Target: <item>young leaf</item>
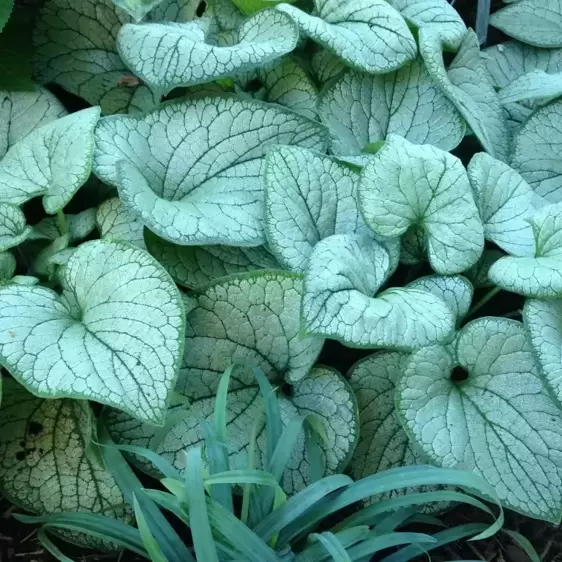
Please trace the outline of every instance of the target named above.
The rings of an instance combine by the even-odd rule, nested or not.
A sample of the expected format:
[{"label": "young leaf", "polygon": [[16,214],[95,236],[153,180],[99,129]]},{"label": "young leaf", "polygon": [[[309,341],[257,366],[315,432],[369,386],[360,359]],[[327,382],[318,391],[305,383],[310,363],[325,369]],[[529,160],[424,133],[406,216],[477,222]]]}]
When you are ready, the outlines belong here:
[{"label": "young leaf", "polygon": [[15,258],[12,253],[8,252],[0,252],[0,281],[7,280],[12,278],[15,272],[16,268],[16,262]]},{"label": "young leaf", "polygon": [[98,208],[96,215],[96,224],[102,238],[118,241],[128,242],[146,250],[143,234],[144,230],[144,226],[140,220],[129,212],[124,206],[119,198],[115,197],[104,201]]},{"label": "young leaf", "polygon": [[488,273],[490,280],[503,289],[530,297],[547,298],[559,298],[562,294],[562,202],[555,205],[549,205],[534,214],[531,220],[531,225],[533,230],[535,247],[534,257],[514,257],[508,256],[500,259],[491,266]]},{"label": "young leaf", "polygon": [[358,207],[356,194],[359,175],[348,167],[327,156],[298,147],[276,147],[271,150],[266,159],[264,180],[265,188],[265,228],[269,246],[281,263],[291,270],[299,272],[305,271],[308,261],[316,243],[330,235],[360,232],[369,232],[362,218]]},{"label": "young leaf", "polygon": [[47,397],[70,397],[94,400],[120,408],[147,422],[162,423],[167,407],[169,395],[174,386],[183,346],[184,323],[182,303],[177,289],[167,274],[146,252],[115,242],[96,241],[83,244],[76,250],[60,274],[63,291],[62,297],[47,288],[15,285],[0,287],[0,354],[3,364],[13,376],[36,394]]},{"label": "young leaf", "polygon": [[[121,519],[131,519],[123,511],[124,498],[114,479],[96,457],[88,454],[92,431],[92,414],[87,401],[57,400],[44,400],[30,394],[11,379],[5,379],[2,406],[0,413],[0,476],[3,492],[15,503],[23,509],[41,514],[71,511],[101,513]],[[83,545],[99,546],[99,540],[86,539],[83,534],[79,540]],[[78,535],[73,535],[73,539],[78,540]]]},{"label": "young leaf", "polygon": [[0,163],[0,200],[19,205],[37,196],[43,196],[43,205],[47,213],[53,214],[64,207],[89,177],[91,170],[91,162],[94,148],[93,133],[100,114],[100,107],[93,107],[63,117],[36,129],[10,148]]},{"label": "young leaf", "polygon": [[454,106],[441,91],[430,76],[422,60],[418,58],[394,72],[381,75],[373,75],[352,71],[346,72],[324,90],[319,100],[319,111],[322,121],[330,130],[331,142],[330,146],[333,154],[352,155],[362,154],[370,143],[385,140],[389,134],[397,134],[416,144],[432,144],[445,150],[451,150],[459,144],[465,133],[464,121]]},{"label": "young leaf", "polygon": [[[205,19],[197,19],[191,22],[178,24],[170,23],[126,24],[121,28],[117,40],[119,54],[127,66],[148,85],[166,93],[177,87],[183,87],[210,82],[244,72],[263,65],[293,50],[296,46],[298,39],[298,29],[289,16],[274,10],[263,10],[243,23],[238,32],[238,43],[234,45],[220,46],[207,41],[209,21]],[[177,52],[178,56],[169,57],[170,52]]]},{"label": "young leaf", "polygon": [[89,236],[96,229],[96,208],[91,208],[76,214],[64,214],[65,222],[66,232],[61,232],[61,225],[58,217],[47,217],[34,226],[32,231],[31,238],[53,241],[62,235],[68,233],[70,242],[78,242]]},{"label": "young leaf", "polygon": [[484,243],[483,228],[473,197],[466,171],[457,158],[430,145],[415,145],[396,135],[390,135],[381,149],[374,155],[372,160],[363,170],[359,188],[360,205],[367,224],[379,235],[385,237],[402,236],[410,226],[421,226],[425,231],[429,261],[435,271],[442,274],[453,274],[463,271],[475,263],[481,255]]},{"label": "young leaf", "polygon": [[312,253],[305,279],[305,288],[302,305],[302,319],[305,329],[311,334],[338,340],[351,347],[386,347],[409,350],[443,340],[452,332],[454,325],[453,313],[442,300],[429,293],[409,288],[391,289],[374,298],[372,297],[384,282],[389,269],[389,254],[369,236],[355,235],[334,235],[319,242]]},{"label": "young leaf", "polygon": [[7,203],[0,203],[0,252],[3,252],[13,247],[17,246],[31,236],[33,230],[26,223],[26,217],[18,206]]},{"label": "young leaf", "polygon": [[303,34],[335,53],[349,66],[371,73],[383,73],[395,70],[416,56],[417,50],[415,41],[406,23],[399,13],[384,0],[361,0],[353,4],[345,3],[334,3],[329,0],[314,0],[315,16],[310,15],[288,4],[279,4],[276,8],[289,14],[295,21]]},{"label": "young leaf", "polygon": [[230,98],[203,98],[171,103],[142,117],[114,116],[102,119],[96,131],[96,151],[93,170],[100,179],[119,188],[120,197],[126,208],[138,216],[149,229],[168,241],[183,245],[225,244],[243,246],[258,246],[265,241],[262,222],[263,206],[263,190],[260,174],[265,151],[270,144],[296,144],[320,150],[325,150],[325,131],[321,125],[280,107],[253,101]]},{"label": "young leaf", "polygon": [[229,275],[264,269],[280,269],[278,262],[265,246],[250,248],[218,245],[202,246],[178,246],[160,238],[148,230],[145,235],[145,241],[149,251],[168,272],[177,283],[195,290],[204,290],[212,281]]},{"label": "young leaf", "polygon": [[562,1],[556,0],[519,0],[496,12],[490,17],[490,24],[508,35],[525,43],[544,48],[553,48],[562,47]]},{"label": "young leaf", "polygon": [[0,158],[4,157],[9,148],[32,132],[33,130],[51,122],[67,114],[64,107],[53,94],[46,89],[38,86],[34,91],[26,92],[0,92]]},{"label": "young leaf", "polygon": [[[426,347],[413,354],[397,387],[397,411],[408,434],[433,462],[442,466],[470,469],[491,483],[505,506],[528,515],[559,523],[562,512],[562,465],[560,453],[562,449],[562,414],[545,386],[536,366],[532,348],[521,323],[501,318],[482,318],[467,324],[457,339],[454,355],[441,346]],[[450,378],[455,369],[467,379],[456,382]]]},{"label": "young leaf", "polygon": [[484,153],[478,153],[472,158],[467,169],[469,178],[484,227],[484,236],[510,254],[517,256],[533,256],[535,251],[535,243],[532,229],[529,220],[533,210],[531,205],[534,195],[532,189],[522,177],[510,166]]},{"label": "young leaf", "polygon": [[468,30],[455,58],[447,70],[444,63],[442,50],[443,44],[437,33],[420,33],[419,44],[420,52],[425,62],[429,73],[435,82],[456,107],[487,152],[496,158],[505,161],[509,159],[510,145],[510,137],[505,114],[498,97],[486,74],[480,54],[479,41],[474,31]]},{"label": "young leaf", "polygon": [[529,183],[535,192],[551,203],[562,202],[562,168],[560,164],[558,147],[562,144],[562,135],[560,127],[562,123],[562,101],[555,101],[535,111],[532,115],[522,126],[516,135],[511,163],[514,169],[518,171]]}]

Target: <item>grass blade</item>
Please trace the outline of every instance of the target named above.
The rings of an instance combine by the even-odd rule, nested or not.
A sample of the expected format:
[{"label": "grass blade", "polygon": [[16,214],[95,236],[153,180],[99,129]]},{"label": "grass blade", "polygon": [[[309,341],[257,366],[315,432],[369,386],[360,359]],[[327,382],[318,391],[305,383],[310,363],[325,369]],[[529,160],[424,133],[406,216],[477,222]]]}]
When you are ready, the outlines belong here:
[{"label": "grass blade", "polygon": [[[257,457],[256,453],[257,447],[257,438],[263,422],[262,415],[259,415],[252,425],[248,450],[248,469],[253,470],[257,465],[256,461]],[[253,520],[249,522],[250,508],[250,502],[255,490],[251,484],[246,484],[243,488],[243,495],[241,513],[241,520],[245,523],[253,527]],[[254,517],[258,515],[255,509],[253,512]],[[259,502],[254,501],[254,504],[260,506]],[[261,515],[258,520],[262,519]],[[259,506],[257,512],[260,509]]]},{"label": "grass blade", "polygon": [[261,394],[263,398],[265,406],[267,446],[266,453],[266,459],[269,464],[283,432],[283,426],[278,399],[276,393],[260,368],[253,369],[254,375],[259,385]]},{"label": "grass blade", "polygon": [[[412,548],[416,554],[419,554],[420,548],[416,544],[426,544],[431,545],[430,548],[434,548],[434,545],[438,542],[435,538],[428,534],[407,532],[401,533],[391,533],[383,535],[377,535],[375,530],[372,534],[372,538],[367,538],[357,545],[349,549],[348,553],[352,560],[355,560],[370,556],[382,550],[404,544],[410,544],[408,548]],[[402,549],[401,552],[407,549]]]},{"label": "grass blade", "polygon": [[[354,545],[363,539],[370,531],[369,527],[365,526],[360,526],[354,528],[346,529],[338,533],[334,533],[344,548],[348,548]],[[297,562],[323,562],[329,557],[320,543],[315,543],[310,545],[302,552],[297,557]]]},{"label": "grass blade", "polygon": [[525,552],[531,562],[541,562],[541,558],[529,540],[525,536],[518,532],[512,530],[504,529],[503,532],[508,535],[519,548]]},{"label": "grass blade", "polygon": [[409,508],[398,509],[395,513],[390,513],[377,524],[375,530],[378,535],[383,535],[391,533],[401,526],[413,516],[417,512],[416,508],[411,507]]},{"label": "grass blade", "polygon": [[352,560],[337,536],[336,536],[330,532],[325,532],[320,534],[313,534],[312,537],[315,537],[329,554],[334,562],[352,562]]},{"label": "grass blade", "polygon": [[167,562],[165,557],[157,542],[151,532],[142,509],[137,500],[136,495],[133,495],[133,503],[135,515],[139,532],[144,545],[149,555],[152,562]]},{"label": "grass blade", "polygon": [[218,556],[216,550],[207,512],[206,499],[203,477],[203,471],[201,450],[198,446],[188,450],[186,455],[185,482],[185,493],[196,557],[199,560],[207,562],[218,562]]},{"label": "grass blade", "polygon": [[37,531],[37,538],[40,545],[48,552],[59,562],[74,562],[74,561],[62,553],[58,547],[52,541],[48,535],[47,531],[43,527]]}]

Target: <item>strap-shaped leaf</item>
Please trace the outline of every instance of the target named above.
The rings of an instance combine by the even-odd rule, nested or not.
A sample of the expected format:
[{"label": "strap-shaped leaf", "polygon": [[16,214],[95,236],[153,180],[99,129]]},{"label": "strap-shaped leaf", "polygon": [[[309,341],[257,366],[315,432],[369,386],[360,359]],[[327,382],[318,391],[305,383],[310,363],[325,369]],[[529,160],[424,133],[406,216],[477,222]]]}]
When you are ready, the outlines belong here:
[{"label": "strap-shaped leaf", "polygon": [[528,44],[544,48],[553,48],[562,47],[562,2],[558,0],[518,0],[496,12],[490,17],[490,24],[512,37]]},{"label": "strap-shaped leaf", "polygon": [[500,160],[508,161],[510,146],[510,139],[505,112],[493,87],[485,71],[480,54],[479,42],[474,30],[467,31],[456,57],[446,71],[442,51],[443,43],[437,33],[424,33],[422,28],[419,39],[420,52],[433,79],[453,103],[464,118],[486,151]]},{"label": "strap-shaped leaf", "polygon": [[91,172],[91,165],[94,148],[94,130],[100,114],[99,106],[80,111],[53,121],[35,130],[10,148],[0,163],[0,200],[19,205],[37,196],[43,196],[43,205],[47,213],[53,214],[64,207],[88,178]]},{"label": "strap-shaped leaf", "polygon": [[352,367],[349,373],[349,383],[354,392],[358,402],[360,427],[358,444],[351,462],[351,474],[356,480],[381,471],[397,467],[419,464],[423,464],[424,460],[417,449],[413,448],[395,412],[395,384],[403,372],[408,355],[404,353],[394,352],[381,352],[362,359]]},{"label": "strap-shaped leaf", "polygon": [[[298,42],[298,28],[286,14],[273,10],[263,10],[242,24],[238,32],[238,44],[221,47],[205,41],[209,20],[203,19],[185,23],[164,23],[126,24],[121,28],[117,40],[119,54],[127,66],[148,85],[157,88],[166,93],[176,87],[187,86],[209,82],[249,70],[265,64],[293,50]],[[169,55],[177,52],[176,56]]]},{"label": "strap-shaped leaf", "polygon": [[17,246],[31,236],[33,230],[26,223],[26,217],[18,206],[7,203],[0,203],[0,253],[13,247]]},{"label": "strap-shaped leaf", "polygon": [[186,245],[225,244],[243,246],[258,246],[265,242],[263,227],[263,191],[261,173],[265,151],[271,144],[295,144],[324,151],[326,143],[325,130],[320,124],[281,107],[255,101],[215,97],[172,103],[141,117],[127,116],[114,116],[102,119],[96,131],[96,147],[94,171],[100,179],[118,187],[121,200],[149,229],[170,242]]},{"label": "strap-shaped leaf", "polygon": [[126,209],[119,198],[115,197],[104,201],[98,208],[96,215],[96,224],[102,238],[106,238],[112,240],[128,242],[141,248],[145,249],[145,245],[143,233],[144,229],[143,223]]},{"label": "strap-shaped leaf", "polygon": [[4,157],[9,148],[37,128],[67,114],[66,110],[56,97],[44,88],[38,87],[32,92],[0,92],[0,158]]},{"label": "strap-shaped leaf", "polygon": [[484,241],[483,228],[473,197],[466,171],[457,158],[430,145],[415,145],[398,136],[390,135],[384,145],[363,170],[359,188],[360,205],[367,223],[379,236],[394,237],[404,234],[408,228],[415,225],[423,228],[426,237],[429,260],[434,270],[442,274],[453,274],[463,271],[475,263],[482,253]]},{"label": "strap-shaped leaf", "polygon": [[390,262],[388,252],[369,235],[334,235],[319,242],[313,250],[305,277],[305,290],[302,305],[302,321],[307,333],[338,340],[348,346],[372,348],[383,347],[409,350],[443,340],[454,330],[454,315],[444,301],[430,293],[411,288],[391,289],[374,297],[389,272]]},{"label": "strap-shaped leaf", "polygon": [[[214,395],[222,372],[233,364],[244,365],[233,378],[243,385],[252,384],[254,380],[250,368],[259,367],[271,380],[283,375],[290,382],[302,379],[314,363],[323,345],[322,338],[303,337],[300,332],[299,311],[301,302],[303,281],[301,276],[284,272],[270,272],[266,271],[235,275],[215,282],[197,298],[198,304],[188,315],[187,322],[185,354],[180,375],[191,384],[189,394],[194,397]],[[230,388],[237,388],[235,382]]]},{"label": "strap-shaped leaf", "polygon": [[315,244],[323,238],[338,233],[368,232],[358,208],[356,195],[359,175],[349,167],[328,156],[298,147],[276,147],[267,155],[264,180],[265,188],[265,230],[270,247],[280,261],[288,268],[294,271],[304,271]]},{"label": "strap-shaped leaf", "polygon": [[395,70],[416,56],[417,50],[416,43],[406,23],[399,13],[384,0],[357,0],[352,3],[335,0],[314,0],[315,16],[310,15],[289,4],[279,4],[276,8],[289,14],[295,21],[303,34],[332,51],[348,65],[367,72],[382,73]]},{"label": "strap-shaped leaf", "polygon": [[438,34],[445,45],[450,49],[456,51],[460,45],[465,35],[467,29],[460,15],[447,0],[389,0],[390,4],[399,11],[406,21],[419,29],[423,29],[425,33]]},{"label": "strap-shaped leaf", "polygon": [[[397,386],[397,411],[408,434],[432,461],[441,466],[468,469],[483,477],[494,486],[499,497],[505,506],[530,516],[558,523],[562,513],[562,414],[538,372],[532,348],[521,323],[501,318],[482,318],[472,322],[463,329],[457,341],[455,357],[444,347],[432,346],[419,350],[412,355],[404,373]],[[453,371],[460,368],[468,373],[466,380],[459,382],[450,379]]]},{"label": "strap-shaped leaf", "polygon": [[38,395],[49,397],[70,397],[94,400],[123,409],[139,419],[154,423],[162,423],[171,391],[175,383],[182,351],[184,330],[183,307],[178,291],[170,277],[153,258],[141,250],[117,242],[97,241],[83,244],[76,250],[60,273],[61,283],[64,290],[62,297],[47,288],[13,285],[0,287],[0,355],[2,363],[16,379]]},{"label": "strap-shaped leaf", "polygon": [[325,90],[320,98],[319,111],[322,121],[330,130],[332,153],[346,155],[361,154],[369,144],[385,140],[388,134],[397,134],[416,144],[432,144],[446,150],[451,150],[459,144],[465,133],[464,121],[453,105],[433,81],[421,59],[417,59],[394,72],[381,75],[370,75],[353,71],[347,72]]},{"label": "strap-shaped leaf", "polygon": [[530,336],[531,343],[536,353],[538,363],[543,374],[559,403],[562,403],[562,329],[562,300],[550,300],[528,299],[525,303],[523,314],[524,323]]},{"label": "strap-shaped leaf", "polygon": [[266,247],[245,248],[241,247],[215,245],[211,246],[179,246],[168,242],[147,231],[145,238],[148,250],[168,272],[177,283],[196,290],[203,290],[212,281],[229,275],[264,269],[280,269],[279,264]]},{"label": "strap-shaped leaf", "polygon": [[533,256],[535,252],[535,243],[532,228],[528,220],[533,212],[532,202],[534,194],[531,188],[523,178],[510,166],[484,153],[478,153],[472,158],[467,169],[470,181],[483,224],[485,237],[499,246],[508,253],[517,256]]},{"label": "strap-shaped leaf", "polygon": [[552,203],[562,202],[562,166],[560,160],[560,148],[562,144],[562,101],[555,101],[537,110],[523,125],[515,138],[515,142],[511,164],[528,182],[536,193]]},{"label": "strap-shaped leaf", "polygon": [[[33,396],[12,380],[5,379],[2,406],[0,413],[0,485],[3,492],[16,504],[23,509],[41,514],[61,512],[93,512],[120,519],[130,520],[123,507],[124,498],[117,484],[98,457],[90,451],[94,419],[87,401],[61,400],[46,400]],[[82,534],[71,533],[72,542],[79,540],[84,546],[99,547],[100,541]]]}]

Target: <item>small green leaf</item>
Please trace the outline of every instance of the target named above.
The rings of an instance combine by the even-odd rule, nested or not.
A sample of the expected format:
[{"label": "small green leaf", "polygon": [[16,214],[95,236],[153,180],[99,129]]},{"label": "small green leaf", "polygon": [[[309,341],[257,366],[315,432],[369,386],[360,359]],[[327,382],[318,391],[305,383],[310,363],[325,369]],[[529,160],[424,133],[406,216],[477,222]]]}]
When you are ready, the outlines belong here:
[{"label": "small green leaf", "polygon": [[360,205],[366,222],[381,237],[396,237],[402,235],[413,225],[424,229],[428,250],[429,261],[435,271],[442,274],[452,274],[461,272],[476,263],[482,252],[484,243],[483,228],[465,169],[457,158],[430,145],[415,145],[396,135],[390,135],[383,146],[363,170],[359,190]]},{"label": "small green leaf", "polygon": [[19,205],[37,196],[43,196],[43,205],[47,213],[53,214],[64,207],[89,177],[94,147],[93,133],[100,114],[100,107],[93,107],[69,115],[46,124],[32,132],[11,147],[0,163],[0,200]]},{"label": "small green leaf", "polygon": [[415,41],[406,23],[399,13],[384,0],[371,0],[364,5],[358,6],[347,3],[334,5],[328,0],[314,0],[315,16],[310,15],[286,3],[277,5],[277,9],[284,11],[294,19],[302,33],[339,56],[347,65],[369,73],[383,73],[395,70],[416,56],[417,50]]},{"label": "small green leaf", "polygon": [[[76,214],[65,214],[66,227],[71,242],[78,242],[88,237],[96,229],[96,208],[91,208]],[[31,239],[40,239],[52,241],[64,234],[61,230],[59,223],[58,217],[47,217],[34,226]]]}]

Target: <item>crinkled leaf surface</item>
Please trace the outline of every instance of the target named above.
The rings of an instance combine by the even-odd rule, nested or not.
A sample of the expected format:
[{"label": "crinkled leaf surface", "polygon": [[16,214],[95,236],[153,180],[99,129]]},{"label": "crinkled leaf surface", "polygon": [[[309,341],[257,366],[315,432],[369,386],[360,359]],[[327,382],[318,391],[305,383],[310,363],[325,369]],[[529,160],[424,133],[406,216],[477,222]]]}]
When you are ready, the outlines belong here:
[{"label": "crinkled leaf surface", "polygon": [[560,157],[562,146],[562,101],[555,101],[539,109],[523,124],[516,137],[511,161],[511,165],[527,180],[536,193],[552,203],[562,202],[562,163]]},{"label": "crinkled leaf surface", "polygon": [[4,157],[9,148],[37,128],[65,115],[66,111],[64,107],[53,94],[46,89],[38,86],[35,91],[25,92],[0,92],[0,158]]},{"label": "crinkled leaf surface", "polygon": [[490,18],[490,24],[508,35],[525,43],[539,47],[546,48],[562,47],[562,0],[518,0],[496,12]]},{"label": "crinkled leaf surface", "polygon": [[495,284],[504,289],[530,297],[547,298],[560,298],[562,294],[562,203],[547,206],[535,213],[531,220],[535,243],[535,257],[505,257],[495,262],[489,270],[489,277]]},{"label": "crinkled leaf surface", "polygon": [[409,350],[443,340],[454,330],[453,313],[443,300],[428,292],[411,288],[392,289],[374,297],[390,270],[389,253],[369,235],[350,235],[334,235],[319,242],[313,250],[305,277],[305,288],[302,306],[302,319],[305,330],[312,334],[338,340],[348,346],[372,348],[383,347]]},{"label": "crinkled leaf surface", "polygon": [[402,373],[408,358],[408,354],[396,352],[380,352],[362,359],[352,367],[349,373],[349,383],[355,394],[358,403],[360,428],[358,444],[350,464],[352,477],[356,480],[375,473],[397,467],[419,464],[423,464],[424,460],[417,449],[413,448],[406,433],[402,427],[395,411],[395,385]]},{"label": "crinkled leaf surface", "polygon": [[[324,454],[324,467],[326,475],[343,471],[355,447],[358,430],[358,418],[355,398],[347,383],[335,370],[325,367],[315,367],[306,378],[293,386],[290,398],[279,396],[282,420],[285,425],[294,416],[313,413],[321,417],[328,443],[319,442]],[[170,410],[170,420],[175,414],[179,418],[163,435],[153,427],[143,424],[116,410],[109,410],[107,417],[108,428],[115,442],[150,447],[162,455],[181,471],[184,467],[185,450],[191,446],[203,446],[202,418],[212,423],[215,404],[214,393],[194,400],[180,412],[179,406]],[[252,429],[256,424],[257,434],[257,458],[258,468],[262,468],[266,460],[266,434],[263,413],[264,404],[258,387],[253,382],[247,386],[229,392],[226,415],[229,449],[230,469],[245,469],[248,464],[248,449]],[[310,482],[308,461],[304,433],[300,434],[293,451],[282,484],[286,492],[291,494],[301,489]],[[191,386],[187,379],[182,379],[178,389],[189,394]],[[140,467],[153,471],[145,462]]]},{"label": "crinkled leaf surface", "polygon": [[471,160],[467,169],[469,178],[484,227],[484,236],[510,254],[517,256],[533,256],[535,252],[535,242],[531,225],[529,219],[533,211],[532,202],[534,194],[530,186],[515,170],[505,163],[495,159],[485,153],[478,153]]},{"label": "crinkled leaf surface", "polygon": [[453,50],[457,50],[461,43],[466,33],[466,26],[459,14],[447,0],[389,0],[389,3],[400,12],[407,22],[414,25],[425,33],[433,34],[437,33],[448,48]]},{"label": "crinkled leaf surface", "polygon": [[102,238],[128,242],[145,250],[145,244],[143,235],[144,227],[143,223],[126,209],[119,198],[115,197],[107,200],[99,206],[96,215],[96,224]]},{"label": "crinkled leaf surface", "polygon": [[319,109],[321,120],[330,130],[332,152],[336,154],[361,154],[370,143],[385,140],[388,134],[397,134],[416,144],[432,144],[446,150],[451,150],[459,144],[465,133],[464,121],[453,105],[433,81],[420,58],[394,72],[381,75],[370,75],[354,71],[347,72],[325,90],[320,98]]},{"label": "crinkled leaf surface", "polygon": [[521,76],[500,92],[500,101],[504,104],[512,103],[527,100],[538,100],[559,97],[562,93],[562,73],[549,74],[541,70],[534,70]]},{"label": "crinkled leaf surface", "polygon": [[282,264],[294,271],[304,271],[315,244],[329,235],[369,231],[362,218],[358,207],[356,194],[359,177],[358,173],[334,159],[325,155],[298,147],[276,147],[267,156],[264,176],[265,192],[265,229],[269,246]]},{"label": "crinkled leaf surface", "polygon": [[[91,446],[93,419],[90,407],[86,401],[62,400],[45,400],[31,395],[12,380],[4,379],[4,393],[0,415],[0,485],[3,492],[17,505],[24,509],[41,514],[61,512],[85,512],[102,513],[110,517],[123,518],[124,498],[116,482],[97,457],[87,451]],[[99,546],[99,539],[87,539],[81,534],[81,541],[87,546]]]},{"label": "crinkled leaf surface", "polygon": [[301,276],[284,272],[266,271],[235,275],[215,282],[197,297],[198,305],[187,316],[185,355],[181,370],[183,379],[191,384],[189,395],[194,397],[214,395],[221,375],[231,364],[240,364],[244,366],[237,375],[240,384],[253,384],[253,376],[247,367],[260,367],[271,380],[283,376],[290,382],[302,379],[314,363],[324,343],[321,338],[304,337],[300,332],[299,314],[303,283]]},{"label": "crinkled leaf surface", "polygon": [[[562,416],[559,406],[554,402],[537,369],[532,349],[521,323],[501,318],[482,318],[469,323],[462,331],[457,341],[455,356],[441,346],[426,347],[413,354],[397,387],[397,411],[408,434],[437,465],[469,469],[483,477],[493,486],[505,506],[530,516],[558,523],[562,512]],[[458,366],[466,370],[469,376],[465,381],[456,383],[451,380],[451,371]]]},{"label": "crinkled leaf surface", "polygon": [[64,291],[61,297],[47,288],[12,285],[0,287],[0,355],[2,363],[16,379],[36,394],[45,397],[71,397],[94,400],[117,407],[144,421],[161,424],[175,383],[183,347],[184,328],[183,309],[178,290],[169,276],[154,259],[145,252],[124,244],[106,241],[82,243],[59,274]]},{"label": "crinkled leaf surface", "polygon": [[367,223],[379,236],[394,237],[402,235],[413,225],[423,227],[427,242],[429,261],[435,271],[442,274],[453,274],[463,271],[475,263],[481,255],[484,243],[483,228],[473,197],[466,171],[457,158],[430,145],[415,145],[396,135],[390,135],[384,145],[363,170],[359,188],[360,205]]},{"label": "crinkled leaf surface", "polygon": [[525,304],[523,312],[524,323],[530,337],[531,343],[535,351],[538,363],[543,374],[559,403],[562,403],[562,300],[550,300],[528,299]]},{"label": "crinkled leaf surface", "polygon": [[280,269],[278,262],[266,247],[245,248],[241,247],[215,245],[211,246],[179,246],[166,241],[147,231],[145,239],[148,250],[168,272],[177,283],[195,290],[202,290],[212,281],[229,275],[264,269]]},{"label": "crinkled leaf surface", "polygon": [[275,10],[263,10],[242,24],[238,32],[238,41],[236,45],[220,46],[207,42],[208,20],[200,19],[185,23],[170,23],[125,24],[121,29],[117,39],[117,44],[120,56],[127,66],[148,85],[166,92],[178,87],[195,85],[234,75],[263,65],[293,50],[296,46],[298,39],[298,29],[289,16]]},{"label": "crinkled leaf surface", "polygon": [[0,252],[0,280],[7,280],[12,278],[15,272],[16,268],[16,262],[15,258],[11,252]]},{"label": "crinkled leaf surface", "polygon": [[468,30],[455,58],[447,70],[444,63],[442,50],[443,44],[437,33],[420,34],[420,52],[424,59],[430,75],[463,116],[485,150],[493,156],[504,161],[508,160],[510,149],[510,135],[504,110],[485,70],[480,54],[479,41],[474,31]]},{"label": "crinkled leaf surface", "polygon": [[323,48],[318,48],[310,62],[311,68],[319,84],[324,84],[337,77],[349,68],[345,65],[344,65],[340,58],[327,49]]},{"label": "crinkled leaf surface", "polygon": [[473,293],[473,287],[469,280],[461,275],[447,276],[429,275],[431,276],[422,277],[407,285],[409,288],[422,290],[430,293],[438,297],[445,302],[453,313],[458,325],[469,310],[472,301]]},{"label": "crinkled leaf surface", "polygon": [[16,204],[21,204],[37,196],[43,196],[43,205],[47,213],[53,214],[64,207],[89,177],[94,149],[94,129],[101,113],[99,107],[93,107],[66,116],[49,123],[35,130],[10,148],[0,163],[0,201]]},{"label": "crinkled leaf surface", "polygon": [[342,59],[347,65],[367,72],[378,73],[391,72],[415,57],[417,52],[416,43],[406,23],[399,13],[384,0],[357,0],[352,3],[335,0],[314,0],[315,15],[310,15],[289,4],[279,4],[276,8],[289,14],[298,25],[302,33],[330,50]]},{"label": "crinkled leaf surface", "polygon": [[263,230],[263,190],[261,175],[264,153],[271,144],[295,144],[323,151],[326,143],[325,129],[318,123],[278,106],[228,97],[220,98],[207,97],[167,105],[142,117],[114,116],[102,119],[96,131],[96,148],[94,171],[102,181],[118,186],[122,202],[151,230],[166,240],[185,245],[228,244],[242,246],[257,246],[265,242]]},{"label": "crinkled leaf surface", "polygon": [[18,245],[27,239],[32,234],[32,229],[26,223],[26,217],[18,206],[7,203],[0,203],[0,253]]}]

